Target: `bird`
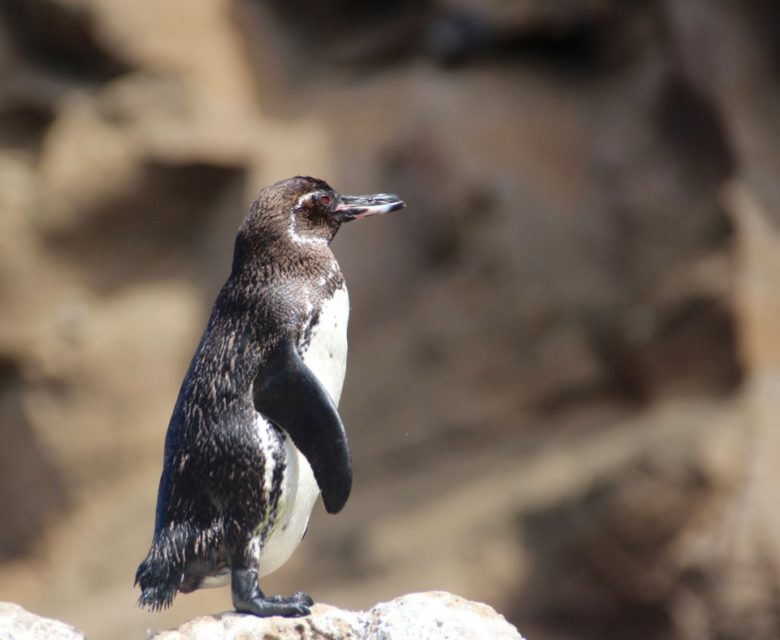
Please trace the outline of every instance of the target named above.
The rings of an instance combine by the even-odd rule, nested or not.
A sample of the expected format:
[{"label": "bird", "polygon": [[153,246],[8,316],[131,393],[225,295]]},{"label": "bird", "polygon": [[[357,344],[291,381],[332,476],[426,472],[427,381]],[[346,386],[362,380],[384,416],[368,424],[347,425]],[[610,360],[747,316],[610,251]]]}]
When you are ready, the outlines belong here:
[{"label": "bird", "polygon": [[396,195],[382,193],[365,196],[341,195],[321,179],[297,175],[260,189],[236,235],[230,274],[216,297],[208,323],[184,377],[167,430],[151,548],[136,572],[135,583],[142,590],[137,605],[155,611],[170,606],[176,594],[230,583],[234,610],[263,617],[276,615],[295,617],[308,615],[314,600],[302,590],[290,596],[266,596],[258,581],[286,563],[306,532],[310,515],[319,494],[329,514],[343,509],[352,488],[351,456],[346,432],[337,409],[346,369],[349,298],[343,275],[329,245],[343,223],[405,208],[405,203]]}]

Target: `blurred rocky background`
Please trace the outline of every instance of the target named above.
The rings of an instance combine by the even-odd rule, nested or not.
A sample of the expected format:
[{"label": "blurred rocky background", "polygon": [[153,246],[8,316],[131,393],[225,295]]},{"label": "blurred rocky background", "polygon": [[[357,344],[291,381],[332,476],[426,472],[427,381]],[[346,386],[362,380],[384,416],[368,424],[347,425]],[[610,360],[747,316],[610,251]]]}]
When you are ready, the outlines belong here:
[{"label": "blurred rocky background", "polygon": [[136,610],[132,577],[149,544],[165,427],[183,375],[229,264],[234,233],[258,187],[297,173],[324,177],[342,192],[397,191],[410,206],[402,213],[343,228],[334,245],[352,292],[351,356],[342,405],[356,465],[354,497],[339,517],[316,511],[309,534],[290,563],[264,584],[269,593],[306,589],[319,601],[361,609],[406,592],[439,589],[491,604],[532,640],[780,638],[780,184],[780,4],[771,0],[447,0],[372,2],[351,0],[1,0],[0,19],[0,598],[80,627],[92,638],[143,639],[146,629],[177,626],[192,616],[231,607],[225,588],[183,596],[162,615]]}]

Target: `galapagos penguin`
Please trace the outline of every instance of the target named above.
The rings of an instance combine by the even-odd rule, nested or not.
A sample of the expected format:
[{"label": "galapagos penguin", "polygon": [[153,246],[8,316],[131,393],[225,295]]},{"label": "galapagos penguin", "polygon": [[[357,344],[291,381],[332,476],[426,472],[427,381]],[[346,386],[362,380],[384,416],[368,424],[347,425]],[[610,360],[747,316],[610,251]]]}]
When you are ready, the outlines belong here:
[{"label": "galapagos penguin", "polygon": [[337,409],[345,373],[349,303],[344,279],[329,245],[342,223],[404,208],[404,202],[394,195],[341,196],[322,180],[298,176],[261,189],[237,233],[230,275],[217,297],[207,326],[184,379],[167,429],[152,548],[136,572],[135,583],[141,587],[139,605],[156,611],[171,604],[176,594],[230,582],[235,610],[260,616],[308,616],[313,599],[301,591],[290,597],[264,595],[257,581],[286,562],[304,535],[316,498],[321,492],[327,512],[338,513],[349,497],[352,481],[351,461],[346,433]]}]

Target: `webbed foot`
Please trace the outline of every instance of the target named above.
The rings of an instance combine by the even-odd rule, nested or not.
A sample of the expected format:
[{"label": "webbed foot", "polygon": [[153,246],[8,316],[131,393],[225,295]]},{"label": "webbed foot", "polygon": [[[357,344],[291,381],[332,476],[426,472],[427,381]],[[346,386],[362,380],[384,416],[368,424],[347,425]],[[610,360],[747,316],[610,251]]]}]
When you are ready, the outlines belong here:
[{"label": "webbed foot", "polygon": [[261,617],[279,616],[290,617],[300,617],[309,615],[313,600],[309,595],[303,592],[298,592],[289,597],[279,596],[265,596],[259,588],[256,571],[247,569],[241,570],[234,569],[232,577],[232,593],[233,605],[237,612],[252,614]]}]

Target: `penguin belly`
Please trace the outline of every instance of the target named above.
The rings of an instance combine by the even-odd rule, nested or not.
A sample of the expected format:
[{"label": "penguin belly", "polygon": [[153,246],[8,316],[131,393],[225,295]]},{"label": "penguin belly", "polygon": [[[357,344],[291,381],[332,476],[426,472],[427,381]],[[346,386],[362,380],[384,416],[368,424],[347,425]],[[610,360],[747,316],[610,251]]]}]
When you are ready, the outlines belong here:
[{"label": "penguin belly", "polygon": [[[263,577],[275,571],[287,561],[304,536],[310,516],[319,493],[319,489],[309,462],[288,437],[284,437],[284,457],[286,465],[282,482],[282,491],[278,510],[263,543],[259,548],[259,576]],[[302,351],[302,358],[331,396],[335,404],[339,402],[346,368],[347,346],[347,327],[349,311],[349,301],[346,287],[342,286],[334,292],[333,296],[322,304],[316,323],[312,326],[310,339]],[[271,429],[267,422],[258,414],[258,430]],[[267,465],[266,490],[271,488],[272,465]]]},{"label": "penguin belly", "polygon": [[284,446],[286,464],[278,510],[270,529],[265,535],[265,541],[259,548],[259,558],[258,577],[271,574],[283,565],[290,557],[301,541],[305,533],[311,513],[319,493],[319,489],[308,461],[296,448],[289,437],[285,437]]}]

